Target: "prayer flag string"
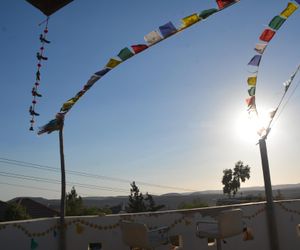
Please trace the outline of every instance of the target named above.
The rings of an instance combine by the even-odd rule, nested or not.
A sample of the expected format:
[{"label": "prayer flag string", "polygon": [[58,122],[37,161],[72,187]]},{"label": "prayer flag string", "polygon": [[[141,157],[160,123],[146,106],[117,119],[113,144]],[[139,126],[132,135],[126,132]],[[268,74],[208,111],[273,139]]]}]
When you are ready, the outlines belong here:
[{"label": "prayer flag string", "polygon": [[[278,15],[273,18],[269,23],[269,27],[264,30],[259,37],[260,41],[256,45],[254,49],[257,53],[257,54],[253,56],[251,60],[249,61],[248,65],[256,67],[255,74],[248,77],[247,81],[248,85],[248,92],[249,96],[246,100],[248,111],[250,118],[259,119],[257,110],[256,105],[256,90],[257,78],[262,57],[269,43],[273,38],[277,32],[289,17],[299,8],[300,0],[295,0],[298,4],[291,2],[288,3],[286,8]],[[259,137],[265,138],[270,130],[270,127],[274,117],[292,81],[299,70],[299,66],[298,68],[292,76],[286,83],[284,92],[283,96],[276,109],[273,109],[270,113],[270,119],[268,125],[265,127],[259,128],[258,133]]]},{"label": "prayer flag string", "polygon": [[83,87],[76,95],[65,102],[61,107],[60,112],[56,113],[56,118],[52,120],[45,125],[39,128],[38,133],[39,135],[45,133],[50,133],[54,131],[59,130],[61,124],[65,116],[79,99],[100,79],[106,74],[119,65],[130,58],[148,49],[152,46],[195,24],[224,9],[240,1],[238,0],[216,0],[219,9],[213,8],[205,10],[199,13],[195,13],[191,15],[185,17],[181,19],[181,23],[180,27],[176,27],[172,22],[167,22],[166,24],[159,26],[158,30],[152,31],[144,36],[145,43],[131,45],[120,50],[118,54],[114,57],[110,58],[105,67],[92,75]]}]

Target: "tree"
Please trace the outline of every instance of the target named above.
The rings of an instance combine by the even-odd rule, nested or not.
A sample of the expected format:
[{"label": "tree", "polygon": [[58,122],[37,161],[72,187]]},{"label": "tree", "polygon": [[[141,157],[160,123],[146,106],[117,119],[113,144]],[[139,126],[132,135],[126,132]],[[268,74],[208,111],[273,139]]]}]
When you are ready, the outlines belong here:
[{"label": "tree", "polygon": [[73,186],[70,192],[67,194],[66,199],[66,215],[69,216],[75,216],[82,215],[84,209],[82,200],[81,196],[78,196],[74,186]]},{"label": "tree", "polygon": [[146,206],[144,202],[144,198],[142,193],[140,192],[138,187],[135,183],[135,181],[134,181],[130,184],[131,186],[130,193],[128,202],[128,206],[126,207],[126,211],[131,213],[142,212],[146,211]]},{"label": "tree", "polygon": [[250,178],[250,168],[248,165],[244,165],[242,161],[238,161],[235,165],[234,169],[227,169],[223,170],[223,174],[222,183],[224,185],[223,189],[223,193],[229,195],[227,196],[231,197],[231,195],[235,196],[237,192],[241,185],[241,182],[245,182],[246,180]]},{"label": "tree", "polygon": [[5,221],[20,220],[30,219],[31,217],[27,214],[26,209],[26,208],[16,203],[10,203],[7,208],[5,212],[4,219]]},{"label": "tree", "polygon": [[182,202],[178,205],[178,209],[190,209],[197,208],[208,207],[209,205],[209,204],[205,202],[198,198],[194,199],[193,199],[191,203]]},{"label": "tree", "polygon": [[147,192],[145,198],[144,196],[140,191],[138,187],[135,183],[135,181],[134,181],[130,184],[131,186],[130,193],[129,197],[128,204],[126,207],[126,211],[130,213],[134,213],[150,211],[156,211],[164,207],[164,205],[156,205],[155,200],[154,202],[153,196],[148,193]]},{"label": "tree", "polygon": [[147,192],[146,194],[145,201],[149,204],[146,204],[147,211],[157,211],[165,207],[165,205],[156,205],[155,201],[154,200],[152,195]]}]

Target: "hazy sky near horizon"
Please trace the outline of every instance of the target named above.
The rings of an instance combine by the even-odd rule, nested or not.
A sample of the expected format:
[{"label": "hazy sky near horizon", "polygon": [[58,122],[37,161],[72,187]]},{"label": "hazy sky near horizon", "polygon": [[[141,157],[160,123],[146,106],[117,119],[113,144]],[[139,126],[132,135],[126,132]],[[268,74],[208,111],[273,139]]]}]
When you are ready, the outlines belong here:
[{"label": "hazy sky near horizon", "polygon": [[[222,189],[221,181],[223,169],[232,167],[240,159],[251,167],[251,178],[243,186],[263,185],[259,148],[254,141],[250,142],[241,136],[240,119],[246,115],[247,78],[251,69],[247,64],[255,53],[253,49],[261,33],[272,18],[280,13],[287,5],[287,0],[241,0],[238,4],[218,13],[130,59],[103,77],[73,108],[66,117],[64,134],[66,169],[121,179],[125,181],[110,180],[106,178],[92,178],[67,174],[68,191],[73,184],[82,196],[109,196],[129,194],[129,181],[141,182],[183,188],[177,190],[139,184],[140,191],[156,194],[194,190]],[[103,68],[109,59],[117,54],[122,48],[135,44],[144,43],[143,36],[169,21],[177,23],[185,16],[217,6],[214,0],[202,1],[198,0],[146,1],[95,0],[85,1],[76,0],[50,17],[48,38],[51,42],[46,48],[45,54],[50,59],[42,64],[42,82],[40,90],[43,96],[37,104],[37,126],[43,125],[52,119],[63,103],[78,92],[93,73]],[[0,200],[7,200],[17,196],[40,196],[48,198],[60,198],[60,184],[36,180],[41,177],[60,181],[60,172],[52,172],[6,163],[4,158],[60,168],[58,133],[38,136],[28,130],[30,118],[28,112],[37,63],[35,55],[39,48],[39,34],[43,29],[37,25],[45,19],[44,15],[25,1],[4,1],[0,9],[0,31],[1,45],[0,49],[1,87],[0,107],[2,115],[0,137]],[[299,9],[284,24],[268,46],[261,63],[257,86],[257,107],[262,110],[275,107],[283,92],[283,84],[300,63],[300,34],[299,30],[300,14]],[[296,90],[275,125],[267,141],[272,180],[272,184],[300,183],[300,134],[299,127],[300,89]],[[7,173],[35,177],[36,181],[7,177]],[[106,188],[86,188],[73,183],[95,185]],[[299,80],[299,75],[294,81],[295,87]]]}]

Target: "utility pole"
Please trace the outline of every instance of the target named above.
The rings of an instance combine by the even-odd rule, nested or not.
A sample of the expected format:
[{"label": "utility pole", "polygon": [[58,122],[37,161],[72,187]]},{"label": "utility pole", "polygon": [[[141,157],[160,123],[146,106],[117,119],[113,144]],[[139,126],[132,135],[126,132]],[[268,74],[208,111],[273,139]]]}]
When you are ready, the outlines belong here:
[{"label": "utility pole", "polygon": [[61,192],[60,211],[60,227],[59,250],[66,250],[66,237],[65,218],[65,210],[66,204],[65,206],[66,200],[66,186],[65,167],[64,152],[63,137],[63,133],[64,121],[62,117],[60,121],[59,138],[60,152],[61,172]]},{"label": "utility pole", "polygon": [[274,205],[273,198],[271,181],[270,174],[268,158],[267,152],[266,141],[266,137],[265,137],[261,139],[260,138],[259,143],[262,165],[264,180],[265,191],[266,201],[266,211],[268,230],[269,236],[270,250],[279,250],[278,235],[276,219],[274,209]]}]

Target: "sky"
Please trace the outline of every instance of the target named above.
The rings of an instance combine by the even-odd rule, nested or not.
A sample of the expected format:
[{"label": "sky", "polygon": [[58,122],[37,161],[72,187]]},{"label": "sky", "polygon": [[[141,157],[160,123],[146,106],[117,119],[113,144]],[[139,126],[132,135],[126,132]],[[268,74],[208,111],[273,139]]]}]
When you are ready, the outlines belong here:
[{"label": "sky", "polygon": [[[285,8],[288,0],[242,0],[237,4],[226,9],[154,46],[120,65],[102,78],[79,100],[65,118],[64,135],[64,145],[67,176],[67,192],[73,185],[81,196],[113,196],[129,194],[130,182],[136,181],[141,192],[155,194],[223,189],[221,182],[224,169],[233,167],[240,160],[251,167],[251,177],[242,187],[263,186],[263,177],[257,137],[250,141],[245,100],[247,96],[247,78],[254,69],[246,65],[255,54],[254,47],[261,33],[267,26],[270,20]],[[40,115],[36,120],[36,128],[45,124],[54,117],[63,103],[79,91],[93,73],[103,68],[111,57],[115,56],[124,47],[145,42],[143,36],[169,21],[178,24],[183,17],[217,6],[214,0],[137,1],[97,0],[82,1],[76,0],[50,16],[48,39],[52,42],[46,46],[45,55],[50,59],[42,64],[40,93],[44,96],[39,98],[36,110]],[[37,60],[35,56],[40,47],[39,34],[44,30],[39,24],[45,20],[45,15],[25,1],[4,1],[0,9],[0,79],[1,83],[0,106],[2,116],[0,135],[0,199],[5,201],[18,196],[35,196],[49,198],[60,198],[60,165],[58,132],[39,136],[34,132],[29,131],[29,117],[28,109],[32,100],[31,89],[34,84]],[[299,64],[300,53],[299,49],[300,39],[299,27],[300,15],[299,9],[287,20],[270,43],[261,62],[258,78],[256,99],[259,112],[276,106],[283,92],[283,85]],[[300,130],[299,108],[300,104],[300,90],[297,88],[274,125],[267,140],[272,185],[300,183]],[[299,81],[299,75],[293,84],[294,89]]]}]

